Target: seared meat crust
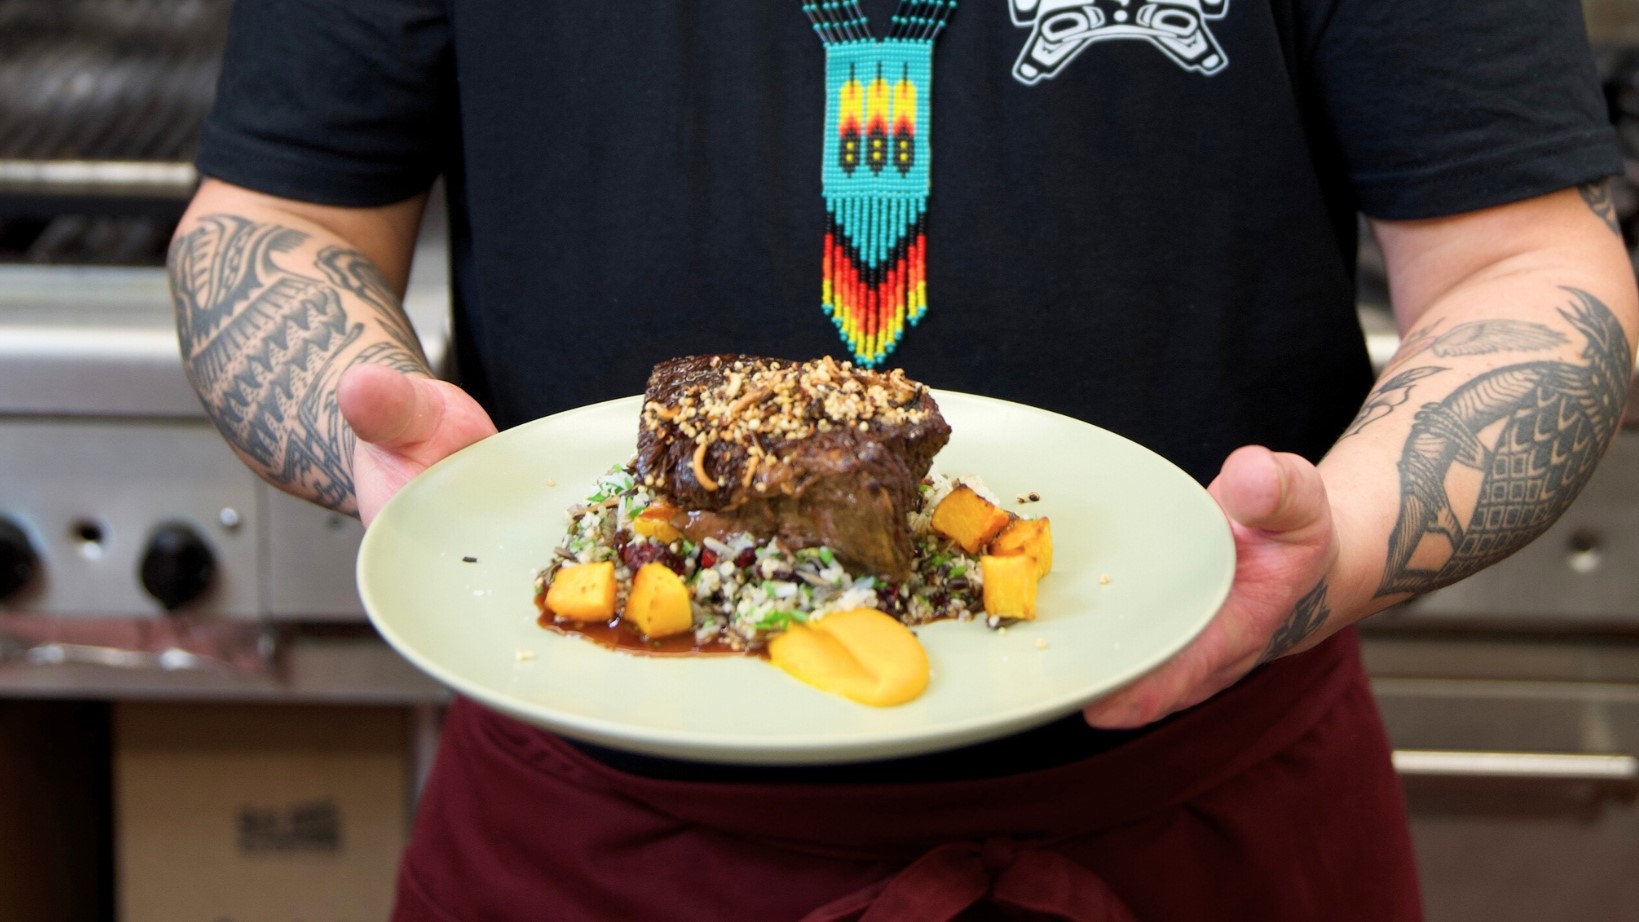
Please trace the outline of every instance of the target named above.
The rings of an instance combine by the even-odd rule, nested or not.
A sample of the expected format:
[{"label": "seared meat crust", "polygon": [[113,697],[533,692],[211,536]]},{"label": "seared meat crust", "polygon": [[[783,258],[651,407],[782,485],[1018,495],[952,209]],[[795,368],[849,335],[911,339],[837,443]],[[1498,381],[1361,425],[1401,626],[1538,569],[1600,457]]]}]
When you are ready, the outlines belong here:
[{"label": "seared meat crust", "polygon": [[761,539],[777,537],[790,548],[828,545],[846,562],[894,581],[909,575],[913,550],[907,517],[916,503],[918,486],[951,432],[927,388],[904,377],[902,372],[878,373],[827,358],[803,362],[724,354],[683,357],[656,365],[647,385],[638,441],[638,477],[683,510],[674,524],[693,540],[742,532]]}]

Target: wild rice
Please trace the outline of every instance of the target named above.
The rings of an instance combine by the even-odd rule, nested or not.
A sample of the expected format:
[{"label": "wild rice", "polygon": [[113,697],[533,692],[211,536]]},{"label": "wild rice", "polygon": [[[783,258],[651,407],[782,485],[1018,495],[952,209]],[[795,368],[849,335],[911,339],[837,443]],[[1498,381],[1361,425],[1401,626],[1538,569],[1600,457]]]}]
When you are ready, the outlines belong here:
[{"label": "wild rice", "polygon": [[895,584],[869,574],[851,573],[828,547],[789,549],[775,539],[761,543],[743,534],[723,540],[709,537],[698,543],[683,539],[667,543],[633,532],[632,522],[657,499],[651,487],[638,481],[630,466],[616,466],[602,476],[553,552],[552,560],[537,576],[537,593],[542,593],[562,566],[607,560],[615,562],[618,612],[624,605],[634,572],[646,562],[659,561],[681,575],[691,592],[697,643],[722,643],[739,650],[756,649],[789,624],[823,617],[827,612],[862,607],[877,608],[912,626],[943,618],[969,620],[983,614],[981,572],[977,559],[930,529],[931,509],[962,482],[984,495],[992,495],[977,478],[952,478],[933,472],[920,487],[921,504],[909,515],[915,550],[911,577]]}]

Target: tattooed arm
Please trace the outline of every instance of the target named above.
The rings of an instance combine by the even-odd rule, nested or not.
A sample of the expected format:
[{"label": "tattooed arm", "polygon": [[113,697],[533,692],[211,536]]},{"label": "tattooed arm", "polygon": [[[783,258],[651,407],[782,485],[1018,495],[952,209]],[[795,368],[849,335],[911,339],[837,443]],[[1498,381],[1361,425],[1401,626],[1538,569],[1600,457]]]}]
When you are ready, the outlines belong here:
[{"label": "tattooed arm", "polygon": [[[355,475],[379,479],[379,468],[404,459],[359,447],[355,426],[374,439],[387,438],[397,450],[407,427],[395,415],[415,413],[416,399],[461,406],[447,418],[466,427],[454,441],[480,438],[488,418],[452,387],[435,383],[419,341],[399,304],[425,196],[382,208],[350,209],[291,202],[207,179],[179,225],[168,259],[182,358],[189,379],[213,422],[247,465],[277,487],[337,510],[359,512]],[[400,375],[352,375],[351,395],[344,395],[343,376],[358,366],[391,369]],[[406,409],[402,387],[414,388]],[[354,405],[344,421],[343,404]]]},{"label": "tattooed arm", "polygon": [[1595,186],[1445,219],[1374,224],[1386,261],[1402,344],[1354,422],[1319,465],[1251,446],[1233,453],[1210,489],[1229,517],[1238,552],[1236,584],[1214,623],[1172,661],[1131,686],[1087,708],[1088,720],[1102,726],[1140,725],[1204,699],[1231,684],[1261,662],[1302,650],[1384,607],[1462,579],[1510,555],[1547,529],[1575,498],[1620,427],[1639,324],[1639,299],[1631,266],[1608,210],[1609,197]]},{"label": "tattooed arm", "polygon": [[[1434,221],[1379,223],[1374,228],[1385,253],[1402,344],[1366,406],[1413,375],[1405,400],[1368,426],[1352,428],[1321,466],[1329,482],[1370,483],[1369,496],[1350,503],[1374,510],[1349,595],[1371,599],[1350,606],[1373,610],[1460,580],[1508,556],[1545,531],[1573,501],[1620,428],[1634,358],[1634,336],[1639,327],[1633,276],[1610,205],[1608,182],[1474,215]],[[1371,476],[1392,460],[1394,477]],[[1395,513],[1385,534],[1381,509]]]}]

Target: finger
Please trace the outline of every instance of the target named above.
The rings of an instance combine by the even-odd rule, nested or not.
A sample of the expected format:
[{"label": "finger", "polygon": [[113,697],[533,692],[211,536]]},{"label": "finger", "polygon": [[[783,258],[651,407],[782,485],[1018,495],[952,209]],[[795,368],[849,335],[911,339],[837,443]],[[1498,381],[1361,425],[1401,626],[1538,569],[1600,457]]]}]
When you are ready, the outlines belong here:
[{"label": "finger", "polygon": [[1083,716],[1086,723],[1096,729],[1112,730],[1133,729],[1152,722],[1148,717],[1149,713],[1159,709],[1158,705],[1148,702],[1134,692],[1128,691],[1108,696],[1084,707]]},{"label": "finger", "polygon": [[1256,657],[1242,656],[1234,662],[1209,674],[1203,674],[1197,666],[1176,660],[1126,687],[1083,707],[1084,720],[1092,727],[1113,730],[1141,727],[1203,702],[1231,685],[1256,664]]},{"label": "finger", "polygon": [[1297,530],[1320,521],[1327,507],[1325,489],[1318,471],[1306,459],[1294,454],[1273,452],[1260,446],[1248,446],[1236,450],[1227,458],[1219,475],[1209,488],[1227,514],[1237,522],[1248,527],[1277,532]]},{"label": "finger", "polygon": [[1181,696],[1188,683],[1180,674],[1181,669],[1174,663],[1144,677],[1127,687],[1085,706],[1083,710],[1084,719],[1090,726],[1101,729],[1129,729],[1144,726],[1176,710]]},{"label": "finger", "polygon": [[411,376],[383,366],[366,364],[352,367],[345,372],[338,386],[337,399],[342,414],[361,441],[390,449],[413,445],[429,438],[437,429],[444,410],[443,396],[430,380]]},{"label": "finger", "polygon": [[1134,682],[1084,707],[1084,719],[1092,726],[1105,729],[1123,729],[1141,726],[1158,719],[1176,708],[1176,703],[1200,678],[1201,669],[1199,645],[1212,638],[1200,638],[1166,663],[1141,677]]}]

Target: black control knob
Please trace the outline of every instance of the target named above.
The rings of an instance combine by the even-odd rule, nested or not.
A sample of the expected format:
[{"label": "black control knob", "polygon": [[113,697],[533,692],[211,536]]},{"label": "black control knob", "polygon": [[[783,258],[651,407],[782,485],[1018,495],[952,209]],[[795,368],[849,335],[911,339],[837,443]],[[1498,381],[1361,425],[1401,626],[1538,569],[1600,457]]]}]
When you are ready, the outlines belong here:
[{"label": "black control knob", "polygon": [[142,585],[167,611],[175,611],[201,595],[213,584],[216,571],[214,556],[209,547],[191,526],[179,522],[160,525],[150,537],[140,563],[139,572]]},{"label": "black control knob", "polygon": [[19,525],[8,519],[0,518],[0,599],[10,596],[32,581],[39,568],[38,556],[28,535]]}]

